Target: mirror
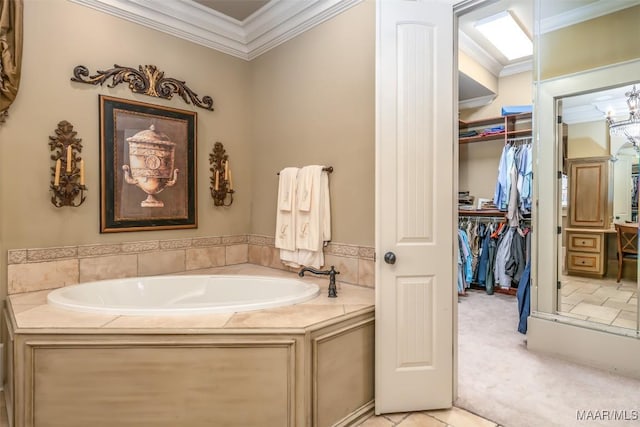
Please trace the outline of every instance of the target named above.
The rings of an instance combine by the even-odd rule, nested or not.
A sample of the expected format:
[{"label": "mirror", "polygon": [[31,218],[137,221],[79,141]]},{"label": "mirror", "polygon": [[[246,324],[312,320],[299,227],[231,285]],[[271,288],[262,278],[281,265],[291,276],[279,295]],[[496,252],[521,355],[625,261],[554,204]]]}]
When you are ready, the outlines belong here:
[{"label": "mirror", "polygon": [[[631,238],[637,242],[637,198],[638,153],[636,144],[628,138],[610,135],[607,114],[610,110],[614,122],[630,118],[625,96],[636,82],[640,87],[640,48],[623,34],[635,34],[640,16],[640,2],[635,0],[611,2],[591,1],[559,2],[555,0],[538,0],[536,7],[538,30],[535,41],[537,52],[534,75],[537,141],[536,193],[538,197],[535,226],[537,231],[535,311],[559,321],[626,335],[636,335],[640,322],[637,306],[638,292],[638,261],[625,258],[620,266],[618,262],[618,241],[615,223],[633,226],[636,232]],[[585,17],[591,7],[604,4],[603,13]],[[616,28],[616,35],[612,37],[610,28]]]},{"label": "mirror", "polygon": [[563,96],[556,99],[556,109],[562,122],[558,130],[558,146],[562,154],[562,163],[566,184],[562,183],[562,262],[557,275],[561,286],[557,298],[557,312],[566,316],[592,322],[632,329],[637,328],[637,261],[628,252],[637,247],[637,237],[627,243],[624,234],[618,234],[615,224],[637,227],[637,204],[638,148],[636,140],[623,135],[610,135],[609,122],[616,123],[629,119],[629,109],[626,101],[636,82],[610,88],[590,91],[576,95]]}]

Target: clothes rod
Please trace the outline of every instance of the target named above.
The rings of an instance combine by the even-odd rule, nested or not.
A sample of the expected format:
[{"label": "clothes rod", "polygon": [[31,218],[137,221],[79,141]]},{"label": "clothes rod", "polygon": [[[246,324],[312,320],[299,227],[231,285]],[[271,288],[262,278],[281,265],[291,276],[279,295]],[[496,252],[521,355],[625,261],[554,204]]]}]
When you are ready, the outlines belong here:
[{"label": "clothes rod", "polygon": [[[321,170],[324,171],[325,171],[329,173],[332,173],[334,169],[333,168],[332,166],[328,166],[330,167],[325,167]],[[278,173],[277,171],[277,175],[280,175],[279,171]]]},{"label": "clothes rod", "polygon": [[507,142],[515,142],[520,141],[531,140],[534,138],[530,137],[519,137],[517,138],[509,138],[508,137]]}]

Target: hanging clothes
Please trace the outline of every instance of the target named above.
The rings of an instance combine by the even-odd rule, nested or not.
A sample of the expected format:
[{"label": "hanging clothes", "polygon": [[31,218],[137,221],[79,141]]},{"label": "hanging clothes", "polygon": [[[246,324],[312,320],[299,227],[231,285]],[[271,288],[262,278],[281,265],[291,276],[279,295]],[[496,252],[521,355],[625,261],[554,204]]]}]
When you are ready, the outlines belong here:
[{"label": "hanging clothes", "polygon": [[508,140],[502,151],[498,166],[498,173],[493,202],[499,210],[506,211],[511,226],[517,226],[524,215],[530,214],[531,208],[532,184],[532,160],[531,137]]},{"label": "hanging clothes", "polygon": [[524,270],[518,286],[517,296],[518,304],[519,318],[518,331],[521,333],[526,334],[527,330],[527,319],[530,313],[530,275],[531,263],[528,262]]}]

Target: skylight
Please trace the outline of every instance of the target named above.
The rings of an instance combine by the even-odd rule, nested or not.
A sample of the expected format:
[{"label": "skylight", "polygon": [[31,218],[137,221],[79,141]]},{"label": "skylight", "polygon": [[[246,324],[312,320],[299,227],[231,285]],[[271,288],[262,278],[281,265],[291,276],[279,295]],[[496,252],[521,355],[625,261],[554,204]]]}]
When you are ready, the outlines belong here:
[{"label": "skylight", "polygon": [[532,55],[533,51],[532,43],[530,39],[513,17],[510,11],[505,11],[483,19],[476,22],[475,28],[506,57],[508,61]]}]

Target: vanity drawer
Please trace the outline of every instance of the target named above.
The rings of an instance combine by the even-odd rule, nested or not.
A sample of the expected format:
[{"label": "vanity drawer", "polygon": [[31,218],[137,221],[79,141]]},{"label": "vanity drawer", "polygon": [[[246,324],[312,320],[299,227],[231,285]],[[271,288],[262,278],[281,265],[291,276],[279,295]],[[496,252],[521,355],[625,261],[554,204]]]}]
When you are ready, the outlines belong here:
[{"label": "vanity drawer", "polygon": [[568,251],[579,251],[588,252],[601,253],[603,234],[601,233],[594,234],[588,233],[580,233],[568,232]]},{"label": "vanity drawer", "polygon": [[569,251],[567,254],[568,257],[567,262],[567,270],[572,271],[586,273],[603,274],[602,258],[600,253],[576,252]]}]

